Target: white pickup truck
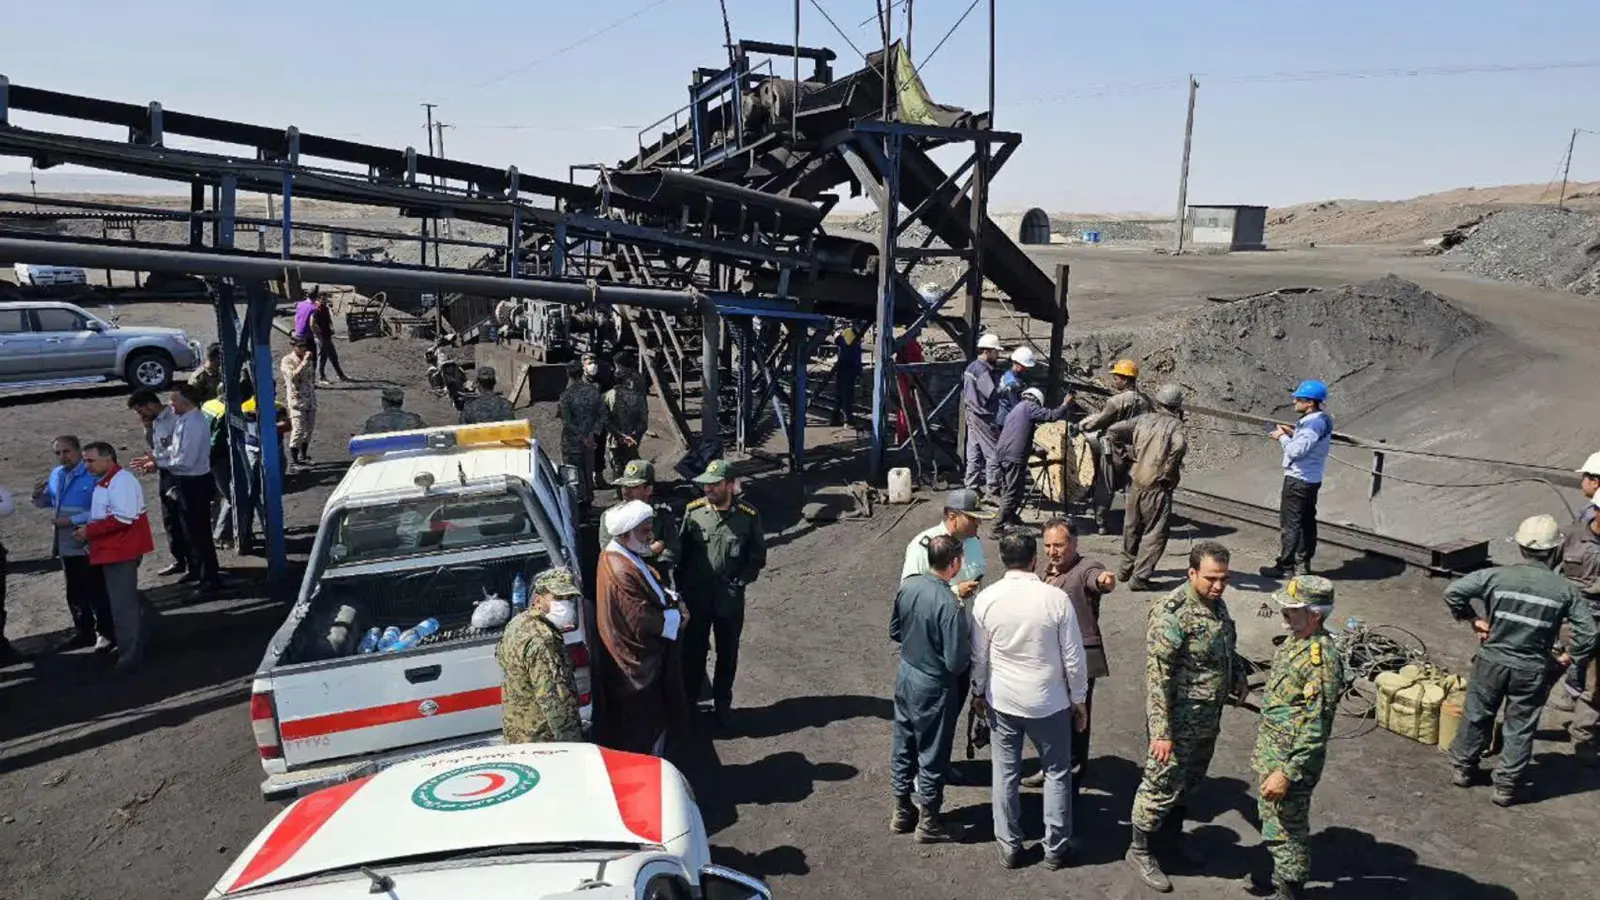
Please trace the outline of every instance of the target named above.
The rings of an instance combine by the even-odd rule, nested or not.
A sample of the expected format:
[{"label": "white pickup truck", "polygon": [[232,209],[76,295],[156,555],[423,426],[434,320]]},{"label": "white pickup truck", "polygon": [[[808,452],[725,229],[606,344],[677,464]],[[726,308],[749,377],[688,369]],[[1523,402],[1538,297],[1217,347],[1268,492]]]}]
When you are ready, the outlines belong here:
[{"label": "white pickup truck", "polygon": [[[250,713],[265,776],[261,791],[268,800],[284,800],[378,771],[404,759],[500,742],[502,673],[494,656],[502,627],[474,628],[471,614],[487,591],[509,601],[518,572],[529,586],[538,573],[561,564],[579,572],[574,498],[567,481],[541,449],[526,420],[357,436],[350,441],[355,462],[327,501],[297,602],[273,638],[253,679]],[[591,712],[588,604],[580,604],[579,623],[565,635],[587,726]],[[362,653],[360,644],[371,629],[409,629],[431,617],[440,628],[406,649]]]}]

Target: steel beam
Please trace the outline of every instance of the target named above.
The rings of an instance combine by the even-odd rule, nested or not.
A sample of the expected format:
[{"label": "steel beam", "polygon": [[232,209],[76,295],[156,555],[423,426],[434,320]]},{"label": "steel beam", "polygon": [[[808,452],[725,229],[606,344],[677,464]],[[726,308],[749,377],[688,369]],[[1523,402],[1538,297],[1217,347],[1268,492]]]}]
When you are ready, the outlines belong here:
[{"label": "steel beam", "polygon": [[271,340],[275,303],[263,280],[251,280],[247,286],[247,324],[253,349],[253,384],[257,403],[258,439],[261,452],[262,482],[261,500],[264,510],[269,574],[276,577],[285,574],[287,567],[283,512],[283,472],[280,466],[280,444],[276,421],[275,361],[272,354]]},{"label": "steel beam", "polygon": [[898,164],[903,138],[903,132],[888,130],[881,152],[869,139],[858,142],[870,155],[879,157],[883,181],[883,201],[880,206],[879,284],[872,394],[872,433],[869,457],[869,477],[875,480],[884,474],[887,437],[887,399],[893,366],[896,275],[896,250],[900,202],[900,168]]}]

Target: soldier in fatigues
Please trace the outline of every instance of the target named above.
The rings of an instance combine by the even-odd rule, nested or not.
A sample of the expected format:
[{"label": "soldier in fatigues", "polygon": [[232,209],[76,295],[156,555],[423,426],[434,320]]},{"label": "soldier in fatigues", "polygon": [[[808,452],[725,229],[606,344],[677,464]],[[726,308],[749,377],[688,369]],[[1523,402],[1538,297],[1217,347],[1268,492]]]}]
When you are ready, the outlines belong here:
[{"label": "soldier in fatigues", "polygon": [[1327,578],[1301,574],[1272,596],[1282,610],[1288,637],[1275,654],[1261,701],[1260,727],[1251,766],[1261,777],[1258,809],[1264,843],[1268,844],[1273,864],[1271,884],[1252,877],[1253,892],[1279,900],[1298,900],[1310,872],[1309,815],[1312,795],[1321,776],[1343,682],[1343,664],[1333,637],[1323,628],[1334,604],[1334,586]]},{"label": "soldier in fatigues", "polygon": [[570,570],[562,566],[543,572],[533,580],[531,605],[508,622],[496,651],[496,659],[504,673],[503,692],[504,736],[507,743],[583,741],[578,693],[574,671],[564,643],[563,632],[577,624],[577,604],[581,598]]},{"label": "soldier in fatigues", "polygon": [[459,424],[477,424],[507,421],[516,418],[512,404],[505,398],[495,393],[497,374],[491,366],[483,365],[477,367],[475,377],[477,385],[477,396],[462,406],[459,416]]},{"label": "soldier in fatigues", "polygon": [[594,448],[599,437],[604,431],[607,411],[599,391],[594,384],[585,381],[583,366],[575,361],[567,364],[569,384],[559,398],[557,415],[562,421],[562,454],[564,463],[578,468],[581,473],[578,502],[586,507],[592,500]]},{"label": "soldier in fatigues", "polygon": [[1150,608],[1147,631],[1147,728],[1150,740],[1143,776],[1132,807],[1132,842],[1126,857],[1145,884],[1164,893],[1173,888],[1151,851],[1158,829],[1185,863],[1199,866],[1204,860],[1183,839],[1182,825],[1187,794],[1203,779],[1214,752],[1223,706],[1230,691],[1242,695],[1247,688],[1245,670],[1236,653],[1236,627],[1222,598],[1228,582],[1230,553],[1223,545],[1208,540],[1195,545],[1189,557],[1188,580]]},{"label": "soldier in fatigues", "polygon": [[631,353],[626,352],[618,356],[614,385],[603,397],[607,410],[607,427],[612,471],[619,475],[627,463],[639,457],[639,446],[648,428],[648,383],[637,367],[636,357]]},{"label": "soldier in fatigues", "polygon": [[419,429],[426,427],[421,417],[415,413],[403,409],[404,397],[403,389],[391,386],[382,389],[382,410],[367,418],[363,428],[363,434],[381,433]]},{"label": "soldier in fatigues", "polygon": [[[627,463],[621,474],[613,483],[619,488],[620,500],[613,508],[633,500],[639,500],[651,505],[654,542],[651,546],[653,553],[646,557],[651,565],[665,578],[669,578],[680,557],[680,538],[679,529],[667,505],[652,503],[655,475],[653,464],[649,460],[635,459]],[[598,543],[602,551],[614,537],[606,527],[603,515],[598,530]]]},{"label": "soldier in fatigues", "polygon": [[703,487],[705,496],[687,505],[682,532],[678,583],[690,613],[684,641],[685,694],[693,704],[700,696],[711,639],[715,635],[716,661],[712,693],[718,727],[727,727],[745,609],[745,587],[756,579],[766,562],[766,548],[758,511],[737,498],[728,462],[715,459],[695,481]]}]

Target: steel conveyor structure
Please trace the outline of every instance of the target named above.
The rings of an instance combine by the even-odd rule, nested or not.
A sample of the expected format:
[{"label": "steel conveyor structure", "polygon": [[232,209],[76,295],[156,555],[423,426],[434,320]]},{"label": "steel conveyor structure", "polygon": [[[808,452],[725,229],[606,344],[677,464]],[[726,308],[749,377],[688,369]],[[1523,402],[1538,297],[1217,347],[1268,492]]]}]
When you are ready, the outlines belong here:
[{"label": "steel conveyor structure", "polygon": [[[882,469],[890,360],[898,346],[931,322],[967,345],[976,340],[985,278],[1007,294],[1017,310],[1048,321],[1058,316],[1051,280],[986,216],[987,184],[1019,145],[1020,135],[990,130],[987,116],[934,104],[899,45],[867,56],[863,68],[835,79],[831,50],[741,40],[728,66],[693,71],[688,104],[641,132],[637,155],[613,165],[574,166],[565,181],[420,153],[223,119],[0,82],[0,154],[24,157],[40,168],[68,164],[189,184],[189,252],[243,258],[264,256],[234,246],[240,221],[235,201],[239,190],[278,196],[281,205],[270,226],[281,233],[280,265],[313,265],[315,259],[294,252],[295,200],[307,199],[390,208],[422,221],[418,264],[342,262],[340,278],[380,287],[400,276],[431,278],[456,338],[474,340],[492,318],[496,292],[473,290],[472,276],[526,281],[529,299],[577,298],[605,311],[632,287],[654,296],[697,296],[695,305],[635,303],[624,312],[626,331],[670,376],[678,405],[698,392],[703,433],[753,446],[773,421],[786,432],[793,464],[803,463],[806,362],[837,319],[876,322],[873,466]],[[439,237],[442,220],[463,220],[504,229],[505,240],[466,271],[428,266],[428,243],[469,243]],[[826,232],[824,219],[842,190],[871,197],[885,215],[877,240]],[[964,260],[967,274],[928,299],[912,287],[917,263],[936,258]],[[16,112],[125,128],[124,141],[21,127]],[[810,77],[798,82],[774,75],[774,57],[799,58],[813,65]],[[964,163],[948,174],[927,154],[936,147],[957,145],[967,151]],[[238,147],[238,155],[171,147],[170,136]],[[921,223],[931,234],[920,246],[906,246],[904,223]],[[944,314],[949,299],[967,294],[965,316]],[[731,385],[733,422],[723,416],[721,385]]]}]

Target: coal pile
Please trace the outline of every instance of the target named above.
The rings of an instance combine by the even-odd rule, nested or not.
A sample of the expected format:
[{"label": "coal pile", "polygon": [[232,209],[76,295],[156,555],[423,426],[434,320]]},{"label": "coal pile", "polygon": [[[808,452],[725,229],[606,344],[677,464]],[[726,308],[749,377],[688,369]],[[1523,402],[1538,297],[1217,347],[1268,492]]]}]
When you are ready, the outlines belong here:
[{"label": "coal pile", "polygon": [[1172,222],[1129,220],[1119,220],[1071,219],[1051,217],[1051,232],[1073,239],[1079,239],[1084,232],[1098,232],[1102,242],[1119,241],[1146,242],[1170,241],[1175,230]]},{"label": "coal pile", "polygon": [[1570,210],[1545,206],[1508,209],[1491,214],[1476,224],[1444,255],[1449,266],[1487,277],[1587,295],[1600,294],[1600,213]]},{"label": "coal pile", "polygon": [[[1341,418],[1362,414],[1428,382],[1454,353],[1472,344],[1489,329],[1485,323],[1418,285],[1391,275],[1368,283],[1325,289],[1296,289],[1232,298],[1175,320],[1167,319],[1141,329],[1094,332],[1069,339],[1066,351],[1069,368],[1076,376],[1100,379],[1115,359],[1130,357],[1141,361],[1147,391],[1167,382],[1180,384],[1192,404],[1269,416],[1292,416],[1291,389],[1303,378],[1319,378],[1329,383],[1335,411]],[[1237,453],[1236,446],[1202,431],[1194,435],[1200,462]],[[1216,431],[1254,431],[1247,426],[1224,427],[1215,420],[1201,419],[1197,423]]]}]

